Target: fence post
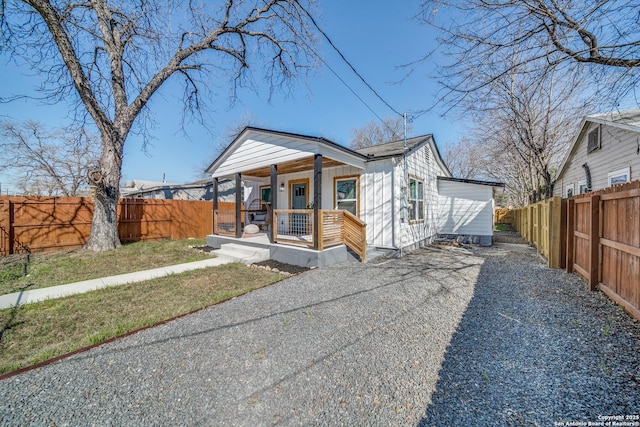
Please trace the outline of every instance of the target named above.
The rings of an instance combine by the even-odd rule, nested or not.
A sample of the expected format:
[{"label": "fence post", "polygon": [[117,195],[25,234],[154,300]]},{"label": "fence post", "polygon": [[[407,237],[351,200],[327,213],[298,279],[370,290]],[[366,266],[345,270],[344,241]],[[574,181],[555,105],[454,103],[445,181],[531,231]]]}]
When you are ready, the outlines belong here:
[{"label": "fence post", "polygon": [[561,268],[561,225],[562,215],[561,217],[562,199],[557,196],[550,199],[549,214],[549,266],[552,268]]},{"label": "fence post", "polygon": [[0,234],[0,239],[3,239],[0,243],[0,248],[4,248],[5,254],[3,255],[7,256],[11,254],[10,241],[9,237],[11,224],[10,219],[10,203],[8,199],[5,199],[2,204],[2,211],[0,211],[0,226],[5,231]]},{"label": "fence post", "polygon": [[566,252],[567,244],[566,240],[567,234],[567,216],[566,218],[567,201],[566,199],[562,199],[562,197],[558,197],[559,203],[559,208],[557,214],[558,225],[559,241],[558,258],[559,264],[558,268],[563,269],[566,267]]},{"label": "fence post", "polygon": [[594,292],[599,282],[600,265],[600,258],[599,254],[600,244],[600,195],[594,195],[591,198],[590,233],[590,255],[589,278],[589,289]]},{"label": "fence post", "polygon": [[575,207],[575,202],[572,198],[567,201],[566,214],[566,227],[567,231],[566,244],[566,273],[573,273],[574,255],[574,241],[575,221],[574,217]]},{"label": "fence post", "polygon": [[15,221],[15,206],[12,201],[8,200],[7,202],[8,208],[8,224],[7,233],[8,243],[7,247],[9,255],[14,253],[15,249],[14,247],[15,237],[15,229],[14,225]]}]

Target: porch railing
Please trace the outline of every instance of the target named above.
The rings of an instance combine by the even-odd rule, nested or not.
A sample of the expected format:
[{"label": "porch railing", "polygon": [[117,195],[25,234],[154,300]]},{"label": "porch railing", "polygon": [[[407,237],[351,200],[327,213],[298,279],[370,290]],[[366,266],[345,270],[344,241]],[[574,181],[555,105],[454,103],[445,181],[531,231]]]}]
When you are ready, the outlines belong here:
[{"label": "porch railing", "polygon": [[348,211],[342,211],[344,216],[343,239],[346,245],[350,248],[361,258],[362,262],[366,262],[366,224]]},{"label": "porch railing", "polygon": [[284,242],[304,245],[314,247],[313,224],[313,210],[303,209],[297,209],[295,210],[274,210],[274,214],[272,231],[273,230],[272,238],[273,242]]},{"label": "porch railing", "polygon": [[[321,226],[318,233],[318,250],[341,244],[345,244],[359,256],[363,262],[366,262],[366,224],[349,212],[342,210],[319,210],[319,222]],[[275,242],[302,244],[314,248],[313,217],[313,210],[274,210],[274,223],[272,239]]]},{"label": "porch railing", "polygon": [[[342,244],[346,245],[366,263],[366,224],[349,212],[342,210],[319,210],[319,222],[321,226],[318,232],[318,250]],[[273,242],[293,244],[315,247],[314,235],[313,210],[307,209],[296,209],[292,210],[273,210],[273,220],[270,228]],[[214,234],[236,236],[236,211],[227,209],[214,210]],[[248,211],[242,210],[243,222]]]},{"label": "porch railing", "polygon": [[222,235],[235,236],[236,234],[236,210],[219,209],[214,211],[214,231],[213,229],[214,234]]}]

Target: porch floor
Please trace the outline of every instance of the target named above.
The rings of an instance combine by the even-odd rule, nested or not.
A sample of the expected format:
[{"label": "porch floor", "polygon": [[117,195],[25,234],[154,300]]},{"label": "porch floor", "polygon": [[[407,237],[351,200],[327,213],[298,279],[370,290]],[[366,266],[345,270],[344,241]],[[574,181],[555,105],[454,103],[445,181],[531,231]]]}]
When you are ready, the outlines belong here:
[{"label": "porch floor", "polygon": [[333,265],[349,260],[349,255],[345,245],[340,245],[327,248],[322,251],[317,251],[302,245],[272,243],[267,233],[257,233],[257,234],[239,238],[229,236],[215,235],[207,235],[207,245],[215,249],[219,249],[222,244],[231,243],[248,246],[269,249],[270,253],[270,259],[284,263],[306,267],[321,267]]}]

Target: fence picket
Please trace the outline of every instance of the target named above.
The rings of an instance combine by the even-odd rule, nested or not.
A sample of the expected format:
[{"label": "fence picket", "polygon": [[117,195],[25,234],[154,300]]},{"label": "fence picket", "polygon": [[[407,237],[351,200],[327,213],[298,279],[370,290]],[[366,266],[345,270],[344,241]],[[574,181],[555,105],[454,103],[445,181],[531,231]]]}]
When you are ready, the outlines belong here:
[{"label": "fence picket", "polygon": [[[0,255],[9,255],[19,249],[11,246],[19,243],[33,252],[83,247],[90,234],[93,203],[91,199],[70,197],[16,197],[0,196],[0,225],[7,233],[0,231]],[[130,242],[142,240],[179,239],[192,237],[201,238],[212,232],[213,215],[211,202],[197,201],[142,199],[121,199],[118,206],[119,230],[120,237],[123,242]]]}]

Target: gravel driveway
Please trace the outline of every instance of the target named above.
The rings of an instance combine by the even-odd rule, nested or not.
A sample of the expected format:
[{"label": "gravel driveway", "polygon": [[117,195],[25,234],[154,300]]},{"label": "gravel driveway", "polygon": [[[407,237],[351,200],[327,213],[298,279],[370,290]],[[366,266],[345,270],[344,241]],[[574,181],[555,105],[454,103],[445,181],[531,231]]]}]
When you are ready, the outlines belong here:
[{"label": "gravel driveway", "polygon": [[450,247],[433,247],[415,252],[401,259],[368,264],[350,263],[314,270],[197,313],[0,382],[0,418],[4,425],[295,425],[549,425],[566,420],[596,421],[598,415],[632,415],[640,412],[640,328],[601,294],[587,293],[581,280],[544,267],[536,254],[513,252],[499,248],[470,250]]}]

